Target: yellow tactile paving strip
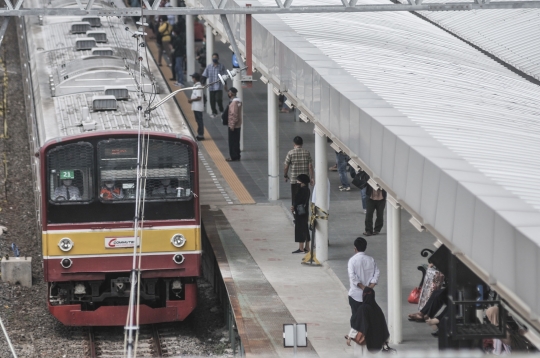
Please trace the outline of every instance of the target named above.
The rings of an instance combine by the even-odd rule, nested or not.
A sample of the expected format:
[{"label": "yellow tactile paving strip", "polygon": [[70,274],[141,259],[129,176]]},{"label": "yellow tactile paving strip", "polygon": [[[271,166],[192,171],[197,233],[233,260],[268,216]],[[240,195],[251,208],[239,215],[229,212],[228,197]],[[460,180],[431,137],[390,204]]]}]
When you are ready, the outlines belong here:
[{"label": "yellow tactile paving strip", "polygon": [[[254,200],[240,180],[232,169],[206,129],[205,127],[205,140],[199,143],[203,145],[214,163],[221,174],[235,194],[241,204],[255,204]],[[188,122],[192,128],[196,128],[197,126],[191,107],[184,92],[180,92],[175,96]],[[170,81],[169,79],[172,75],[171,70],[168,66],[162,66],[160,69],[170,88],[173,88],[174,81]],[[158,50],[156,42],[147,38],[148,47],[154,58],[157,58]]]}]

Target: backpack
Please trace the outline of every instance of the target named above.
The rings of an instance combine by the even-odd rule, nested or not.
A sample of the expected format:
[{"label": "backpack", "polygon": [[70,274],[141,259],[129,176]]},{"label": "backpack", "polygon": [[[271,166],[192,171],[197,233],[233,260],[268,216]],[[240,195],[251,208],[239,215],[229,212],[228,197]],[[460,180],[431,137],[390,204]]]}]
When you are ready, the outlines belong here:
[{"label": "backpack", "polygon": [[360,189],[361,189],[365,188],[367,185],[367,183],[370,178],[368,174],[364,171],[360,171],[362,172],[356,174],[351,183]]}]

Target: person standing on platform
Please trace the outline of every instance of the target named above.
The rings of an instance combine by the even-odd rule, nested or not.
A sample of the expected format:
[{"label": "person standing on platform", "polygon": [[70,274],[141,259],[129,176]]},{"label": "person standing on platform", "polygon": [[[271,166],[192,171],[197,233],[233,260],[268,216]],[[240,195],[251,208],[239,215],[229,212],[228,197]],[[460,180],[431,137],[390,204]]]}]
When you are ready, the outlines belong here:
[{"label": "person standing on platform", "polygon": [[230,101],[228,108],[228,133],[229,149],[230,157],[225,160],[229,162],[234,161],[238,161],[241,159],[240,142],[240,138],[242,122],[242,104],[241,99],[237,98],[236,95],[238,91],[235,87],[231,87],[228,92],[228,94]]},{"label": "person standing on platform", "polygon": [[203,24],[196,18],[194,24],[194,35],[195,49],[195,53],[198,53],[201,48],[202,48],[205,37],[205,29]]},{"label": "person standing on platform", "polygon": [[[221,114],[223,111],[223,105],[222,101],[223,85],[219,79],[219,75],[223,76],[227,74],[225,66],[219,63],[219,56],[216,52],[212,56],[212,63],[208,65],[203,72],[202,76],[206,78],[209,83],[217,82],[209,86],[210,98],[210,104],[212,112],[211,117],[214,118],[217,116],[216,102],[218,106]],[[227,90],[227,86],[225,84],[225,90]]]},{"label": "person standing on platform", "polygon": [[341,191],[350,191],[350,184],[348,179],[347,164],[350,159],[345,153],[341,151],[342,152],[336,152],[336,159],[339,176],[341,184],[339,187],[340,192]]},{"label": "person standing on platform", "polygon": [[166,15],[162,15],[159,17],[158,38],[161,41],[157,41],[159,51],[158,60],[158,65],[162,67],[162,60],[163,52],[165,52],[166,58],[165,57],[166,65],[169,66],[168,61],[172,61],[171,54],[171,49],[170,42],[171,44],[172,26],[168,22],[168,18]]},{"label": "person standing on platform", "polygon": [[[174,66],[172,67],[173,77],[170,79],[176,81],[173,85],[180,87],[184,87],[184,60],[186,52],[185,34],[180,32],[179,33],[173,32],[173,52],[172,56],[174,60],[173,61]],[[178,29],[178,27],[175,28]]]},{"label": "person standing on platform", "polygon": [[291,207],[291,212],[293,213],[295,220],[295,240],[299,245],[298,249],[292,252],[293,254],[300,253],[307,253],[311,249],[309,248],[310,236],[308,223],[309,219],[309,205],[310,191],[308,186],[310,182],[310,177],[305,174],[300,174],[296,179],[300,189],[298,191],[293,199],[293,204]]},{"label": "person standing on platform", "polygon": [[[376,235],[380,232],[383,226],[384,222],[383,218],[386,201],[387,194],[385,190],[378,188],[380,189],[374,190],[369,183],[366,187],[367,206],[367,210],[365,220],[365,232],[362,234],[366,236]],[[375,211],[377,217],[375,223],[375,227],[373,227],[373,215]]]},{"label": "person standing on platform", "polygon": [[285,159],[284,177],[286,183],[289,179],[289,168],[291,172],[291,192],[291,197],[293,205],[295,196],[299,188],[299,186],[294,179],[298,177],[301,174],[306,174],[311,178],[310,182],[313,187],[314,183],[313,163],[310,152],[302,148],[303,144],[303,140],[300,136],[296,136],[293,140],[294,145],[293,149],[289,151]]},{"label": "person standing on platform", "polygon": [[195,88],[192,92],[191,98],[187,100],[191,105],[196,121],[198,127],[197,130],[197,135],[196,139],[200,141],[200,140],[204,140],[204,132],[203,113],[204,109],[203,96],[203,87],[200,82],[201,75],[196,72],[191,75],[193,84]]},{"label": "person standing on platform", "polygon": [[365,254],[365,251],[367,247],[367,241],[362,237],[358,237],[354,242],[354,249],[355,255],[350,258],[348,262],[348,273],[350,285],[349,294],[349,304],[353,315],[362,304],[363,300],[363,291],[365,287],[373,288],[378,282],[380,272],[373,258]]}]

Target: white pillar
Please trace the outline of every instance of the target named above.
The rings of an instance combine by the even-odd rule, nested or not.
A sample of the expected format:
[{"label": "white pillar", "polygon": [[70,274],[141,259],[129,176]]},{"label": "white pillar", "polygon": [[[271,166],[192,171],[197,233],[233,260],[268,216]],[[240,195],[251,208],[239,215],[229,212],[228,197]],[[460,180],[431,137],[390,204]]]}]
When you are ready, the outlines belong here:
[{"label": "white pillar", "polygon": [[191,77],[189,76],[195,72],[195,55],[194,32],[194,20],[193,15],[186,15],[186,50],[187,72],[187,82],[191,82]]},{"label": "white pillar", "polygon": [[[208,21],[206,21],[205,31],[206,35],[206,65],[207,65],[212,62],[212,55],[214,52],[214,36],[212,30],[213,30]],[[206,103],[206,110],[208,114],[212,114],[212,112],[209,99],[209,89],[206,90],[206,95],[208,99]]]},{"label": "white pillar", "polygon": [[387,252],[388,265],[388,326],[392,343],[397,344],[402,343],[402,321],[401,317],[402,311],[402,296],[401,291],[402,287],[401,272],[401,246],[401,215],[400,206],[395,199],[388,195],[387,200],[387,243],[388,253]]},{"label": "white pillar", "polygon": [[280,166],[279,155],[279,124],[278,101],[278,96],[273,91],[273,86],[270,82],[267,84],[268,128],[268,181],[269,195],[268,193],[269,200],[279,200],[279,189],[280,175],[279,170]]},{"label": "white pillar", "polygon": [[[237,97],[241,99],[244,104],[242,84],[241,77],[242,79],[242,75],[243,74],[239,73],[234,76],[232,81],[233,83],[233,87],[235,87],[238,91],[237,93]],[[244,128],[241,129],[240,138],[240,148],[241,152],[244,151]],[[244,127],[245,123],[244,110],[243,112],[244,105],[242,105],[240,109],[242,113],[241,112],[243,122],[242,127]],[[227,96],[227,92],[225,95]]]},{"label": "white pillar", "polygon": [[[327,183],[328,179],[327,174],[327,138],[325,134],[317,130],[317,127],[315,130],[315,171],[316,201],[315,205],[328,213],[328,187]],[[328,220],[321,220],[317,220],[315,233],[316,241],[316,256],[318,261],[322,263],[328,260]]]}]

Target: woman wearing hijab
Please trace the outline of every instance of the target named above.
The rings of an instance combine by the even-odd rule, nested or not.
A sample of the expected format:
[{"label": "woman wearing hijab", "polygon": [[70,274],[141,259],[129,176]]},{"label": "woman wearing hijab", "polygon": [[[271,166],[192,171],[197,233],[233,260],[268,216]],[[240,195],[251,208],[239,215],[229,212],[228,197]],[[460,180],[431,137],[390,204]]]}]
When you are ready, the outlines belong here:
[{"label": "woman wearing hijab", "polygon": [[310,182],[310,177],[305,174],[301,174],[297,177],[297,181],[300,187],[293,200],[293,206],[290,208],[294,215],[295,223],[295,242],[299,242],[299,246],[297,250],[292,252],[293,254],[298,253],[307,253],[309,250],[310,235],[308,226],[309,214],[309,206],[310,190],[308,186]]},{"label": "woman wearing hijab", "polygon": [[360,345],[355,343],[355,355],[365,355],[366,349],[371,353],[376,353],[382,350],[383,346],[388,340],[390,335],[388,329],[384,314],[378,305],[375,300],[375,291],[371,288],[367,286],[363,288],[363,302],[351,318],[351,331],[347,337],[347,343],[349,346],[358,333],[362,333],[364,337],[364,342]]}]

